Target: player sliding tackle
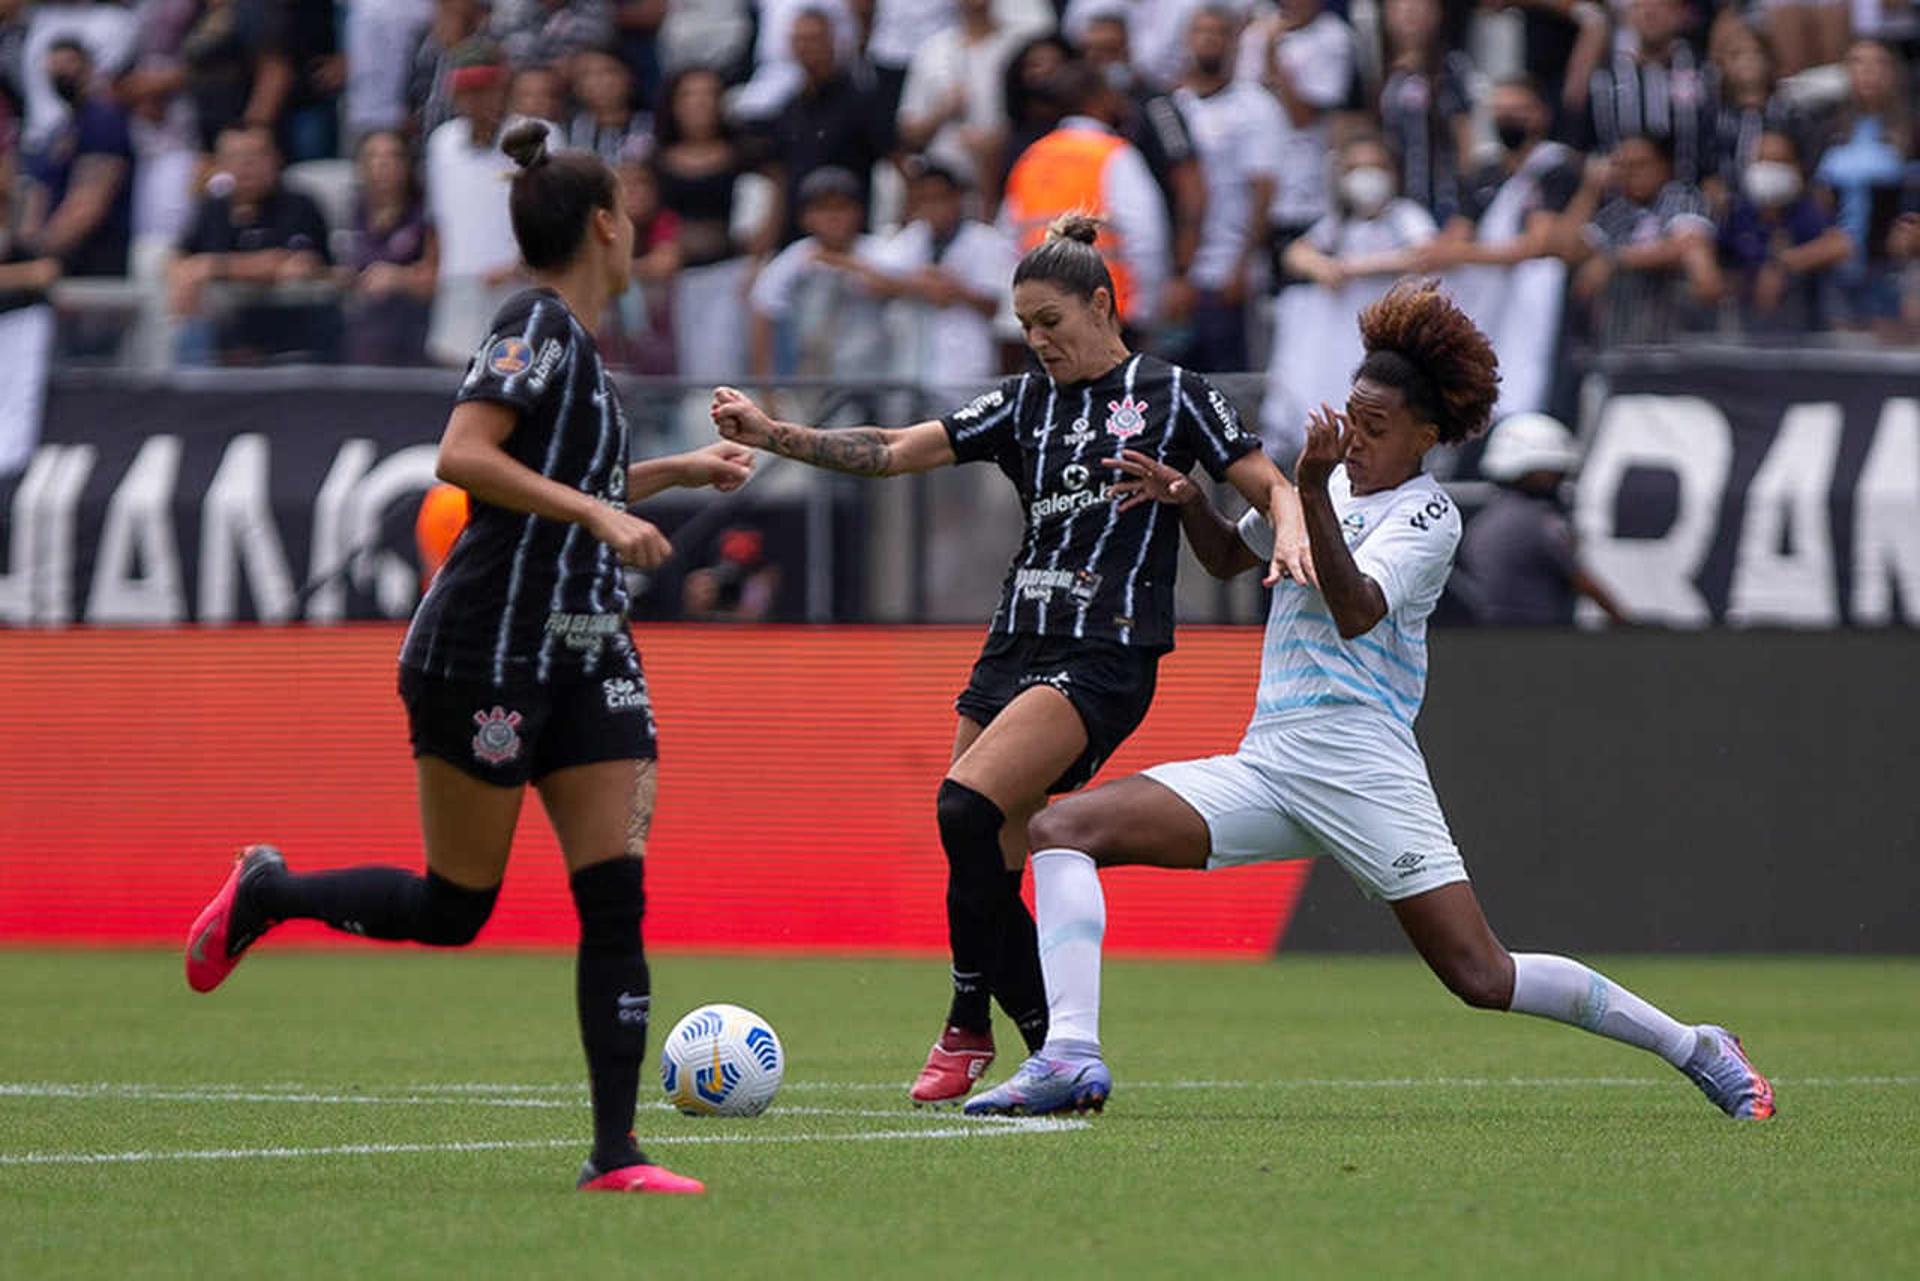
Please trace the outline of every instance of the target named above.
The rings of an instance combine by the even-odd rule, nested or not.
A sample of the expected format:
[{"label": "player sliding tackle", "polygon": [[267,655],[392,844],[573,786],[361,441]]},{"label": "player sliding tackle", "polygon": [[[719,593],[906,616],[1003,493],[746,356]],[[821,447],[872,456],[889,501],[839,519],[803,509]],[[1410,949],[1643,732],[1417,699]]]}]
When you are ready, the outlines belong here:
[{"label": "player sliding tackle", "polygon": [[[1763,1119],[1775,1111],[1771,1086],[1747,1061],[1737,1038],[1719,1026],[1683,1024],[1585,965],[1560,955],[1508,953],[1487,925],[1435,797],[1412,727],[1425,690],[1427,621],[1446,581],[1460,534],[1459,516],[1442,488],[1420,468],[1435,443],[1459,443],[1484,429],[1498,389],[1495,357],[1484,335],[1430,283],[1403,283],[1359,317],[1366,351],[1343,415],[1325,407],[1312,418],[1296,474],[1318,586],[1286,583],[1274,591],[1265,639],[1257,707],[1237,753],[1165,765],[1057,803],[1036,815],[1029,826],[1042,962],[1050,1009],[1049,1039],[1009,1081],[967,1103],[968,1114],[1038,1114],[1101,1107],[1112,1086],[1099,1044],[1100,952],[1106,913],[1097,867],[1129,864],[1198,870],[1330,854],[1373,896],[1387,900],[1417,951],[1452,992],[1471,1006],[1549,1017],[1656,1053],[1681,1070],[1731,1117]],[[1178,469],[1130,452],[1121,459],[1127,500],[1175,505],[1196,556],[1215,577],[1230,578],[1265,562],[1274,531],[1256,512],[1231,525]]]}]

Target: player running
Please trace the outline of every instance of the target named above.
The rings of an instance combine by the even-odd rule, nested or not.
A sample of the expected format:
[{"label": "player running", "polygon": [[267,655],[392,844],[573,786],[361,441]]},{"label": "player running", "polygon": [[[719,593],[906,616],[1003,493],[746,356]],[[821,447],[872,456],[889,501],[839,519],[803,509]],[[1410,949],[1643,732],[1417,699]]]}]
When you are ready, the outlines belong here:
[{"label": "player running", "polygon": [[1052,794],[1079,789],[1143,719],[1152,698],[1159,659],[1173,644],[1173,593],[1180,535],[1156,504],[1121,505],[1106,462],[1124,447],[1185,472],[1197,461],[1216,479],[1227,479],[1261,512],[1274,513],[1284,534],[1273,542],[1275,572],[1307,573],[1304,531],[1292,490],[1219,392],[1193,372],[1128,350],[1121,337],[1111,276],[1094,245],[1098,222],[1069,216],[1019,262],[1013,277],[1014,309],[1044,373],[1019,374],[946,417],[899,429],[820,430],[775,420],[731,387],[716,389],[712,415],[723,437],[817,466],[864,476],[894,476],[963,462],[991,461],[1014,483],[1026,508],[1025,533],[971,680],[956,702],[958,721],[949,771],[937,794],[938,826],[949,869],[947,898],[953,989],[947,1021],[909,1095],[923,1105],[957,1100],[970,1091],[994,1057],[988,997],[996,997],[1034,1052],[1046,1039],[1047,1007],[1032,919],[1019,895],[1028,820]]},{"label": "player running", "polygon": [[[967,1103],[968,1114],[1039,1114],[1101,1107],[1112,1087],[1098,1038],[1100,954],[1106,915],[1097,867],[1130,864],[1194,870],[1331,854],[1371,896],[1387,899],[1414,946],[1449,989],[1471,1006],[1549,1017],[1656,1053],[1681,1070],[1730,1116],[1759,1119],[1775,1112],[1771,1084],[1750,1065],[1737,1038],[1719,1026],[1687,1026],[1589,968],[1564,956],[1508,953],[1488,927],[1437,802],[1412,727],[1425,690],[1426,624],[1447,579],[1461,530],[1457,511],[1420,462],[1434,443],[1459,443],[1483,429],[1497,394],[1496,360],[1485,336],[1430,282],[1404,282],[1359,316],[1365,351],[1344,416],[1326,408],[1312,418],[1296,475],[1319,586],[1282,585],[1273,594],[1255,713],[1237,754],[1163,765],[1045,809],[1030,824],[1041,949],[1051,1008],[1050,1039],[1006,1084]],[[1223,519],[1174,465],[1129,454],[1128,499],[1175,504],[1197,556],[1213,575],[1229,578],[1259,563],[1274,533],[1256,512],[1234,525]]]},{"label": "player running", "polygon": [[400,694],[407,708],[420,795],[427,873],[377,865],[295,876],[272,846],[250,846],[189,934],[185,971],[195,991],[215,989],[266,930],[287,919],[311,919],[370,938],[456,947],[472,942],[496,904],[527,783],[535,785],[563,850],[580,925],[575,1002],[589,1071],[595,1141],[577,1183],[588,1190],[699,1193],[704,1185],[648,1162],[632,1133],[650,1006],[650,976],[642,945],[644,847],[655,798],[656,731],[641,668],[626,622],[628,598],[619,563],[656,568],[671,552],[660,530],[628,513],[627,504],[675,485],[736,489],[750,475],[751,452],[729,445],[629,465],[627,422],[588,325],[625,286],[634,233],[612,171],[591,153],[547,153],[547,126],[531,121],[508,131],[501,146],[517,163],[509,201],[515,237],[537,283],[501,308],[463,383],[440,444],[437,474],[472,495],[473,517],[416,612],[400,657]]}]

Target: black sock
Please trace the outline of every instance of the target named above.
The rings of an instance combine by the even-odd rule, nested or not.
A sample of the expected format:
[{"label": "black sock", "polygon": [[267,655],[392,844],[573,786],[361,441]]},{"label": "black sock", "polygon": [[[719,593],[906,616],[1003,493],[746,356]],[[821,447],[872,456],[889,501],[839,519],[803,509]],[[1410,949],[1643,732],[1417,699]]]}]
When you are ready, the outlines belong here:
[{"label": "black sock", "polygon": [[640,1071],[645,1052],[650,1011],[650,976],[642,945],[641,924],[644,911],[644,866],[639,858],[619,857],[578,870],[571,878],[571,890],[580,924],[576,979],[577,1010],[590,1081],[594,1127],[593,1163],[602,1173],[644,1160],[632,1137]]},{"label": "black sock", "polygon": [[286,873],[263,877],[249,889],[247,907],[265,920],[315,919],[341,931],[381,940],[413,941],[440,946],[461,946],[471,942],[489,917],[499,890],[464,888],[429,871],[424,877],[395,867],[371,865],[311,874]]},{"label": "black sock", "polygon": [[1004,1011],[1018,1027],[1029,1052],[1037,1052],[1045,1042],[1048,1029],[1048,1003],[1038,950],[1037,927],[1020,894],[1022,871],[1009,871],[1006,876],[1008,903],[997,963],[992,983],[993,993]]},{"label": "black sock", "polygon": [[991,977],[997,960],[1005,912],[1005,868],[999,838],[1005,815],[989,798],[953,780],[945,780],[938,794],[939,829],[949,868],[947,904],[954,993],[947,1023],[974,1032],[989,1032]]}]

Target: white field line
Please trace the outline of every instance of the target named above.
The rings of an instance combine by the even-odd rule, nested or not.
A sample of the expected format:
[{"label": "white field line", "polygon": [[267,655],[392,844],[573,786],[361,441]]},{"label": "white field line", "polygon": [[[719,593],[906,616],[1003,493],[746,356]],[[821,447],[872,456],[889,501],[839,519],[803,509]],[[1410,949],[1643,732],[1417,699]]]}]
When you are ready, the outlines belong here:
[{"label": "white field line", "polygon": [[[275,1147],[105,1152],[32,1152],[0,1155],[0,1167],[127,1164],[169,1161],[279,1160],[406,1154],[483,1152],[578,1147],[582,1141],[578,1136],[562,1139],[332,1145],[323,1147]],[[886,1130],[844,1133],[672,1135],[643,1137],[640,1142],[646,1146],[729,1144],[780,1144],[846,1142],[889,1142],[960,1139],[1063,1133],[1088,1127],[1088,1121],[1041,1118],[984,1118],[965,1124],[922,1129]]]}]

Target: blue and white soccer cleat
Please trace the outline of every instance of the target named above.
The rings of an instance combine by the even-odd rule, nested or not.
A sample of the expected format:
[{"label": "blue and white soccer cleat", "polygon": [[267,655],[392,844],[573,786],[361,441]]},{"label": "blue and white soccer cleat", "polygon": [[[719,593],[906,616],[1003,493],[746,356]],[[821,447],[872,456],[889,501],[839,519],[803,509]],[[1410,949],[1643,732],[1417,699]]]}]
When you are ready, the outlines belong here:
[{"label": "blue and white soccer cleat", "polygon": [[1066,1112],[1101,1112],[1112,1088],[1112,1076],[1094,1046],[1066,1043],[1048,1047],[1025,1060],[1009,1080],[965,1103],[965,1116],[1040,1116]]},{"label": "blue and white soccer cleat", "polygon": [[1758,1120],[1773,1116],[1776,1111],[1771,1083],[1749,1062],[1739,1038],[1724,1028],[1714,1025],[1698,1025],[1696,1049],[1682,1070],[1713,1102],[1732,1118]]}]

